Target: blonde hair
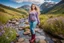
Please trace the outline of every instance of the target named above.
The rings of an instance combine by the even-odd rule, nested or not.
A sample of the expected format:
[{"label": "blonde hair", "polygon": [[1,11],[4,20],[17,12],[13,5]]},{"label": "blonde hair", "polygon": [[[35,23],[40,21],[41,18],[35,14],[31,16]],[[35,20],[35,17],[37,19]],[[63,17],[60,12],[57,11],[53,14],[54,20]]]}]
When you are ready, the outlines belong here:
[{"label": "blonde hair", "polygon": [[38,13],[39,15],[40,13],[40,8],[34,4],[32,4],[30,9],[30,13],[33,9],[32,10],[32,5],[35,5],[35,9]]}]

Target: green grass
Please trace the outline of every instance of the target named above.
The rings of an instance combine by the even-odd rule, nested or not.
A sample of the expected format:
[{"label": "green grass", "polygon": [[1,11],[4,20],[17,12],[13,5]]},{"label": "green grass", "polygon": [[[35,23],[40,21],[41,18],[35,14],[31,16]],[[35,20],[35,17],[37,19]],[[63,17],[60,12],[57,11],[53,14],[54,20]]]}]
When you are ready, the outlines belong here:
[{"label": "green grass", "polygon": [[52,10],[48,11],[49,14],[64,14],[64,3],[60,4],[54,7]]},{"label": "green grass", "polygon": [[11,28],[4,28],[5,32],[1,37],[0,35],[0,43],[10,43],[16,39],[16,33],[15,29]]},{"label": "green grass", "polygon": [[0,4],[0,22],[4,24],[7,23],[8,20],[11,19],[17,19],[26,17],[28,15],[27,11],[23,10],[24,9],[21,10],[9,7],[5,6]]},{"label": "green grass", "polygon": [[59,36],[64,37],[64,15],[62,14],[47,14],[45,15],[40,15],[40,27],[44,29],[46,31],[54,35],[55,35]]}]

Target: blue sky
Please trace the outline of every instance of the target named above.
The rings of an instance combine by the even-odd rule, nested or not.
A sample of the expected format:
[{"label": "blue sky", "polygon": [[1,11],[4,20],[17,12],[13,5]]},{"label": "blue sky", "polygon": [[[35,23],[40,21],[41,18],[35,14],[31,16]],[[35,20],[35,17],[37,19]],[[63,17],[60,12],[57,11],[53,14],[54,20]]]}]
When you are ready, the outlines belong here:
[{"label": "blue sky", "polygon": [[[32,4],[33,1],[34,3],[37,2],[38,4],[38,2],[41,3],[42,3],[46,0],[32,0],[34,1],[28,0],[29,1],[25,0],[21,1],[23,0],[0,0],[0,4],[5,4],[3,5],[10,6],[16,8],[22,6],[26,4]],[[59,0],[53,0],[51,1],[57,2],[61,1]],[[39,2],[39,1],[40,1],[40,2]]]}]

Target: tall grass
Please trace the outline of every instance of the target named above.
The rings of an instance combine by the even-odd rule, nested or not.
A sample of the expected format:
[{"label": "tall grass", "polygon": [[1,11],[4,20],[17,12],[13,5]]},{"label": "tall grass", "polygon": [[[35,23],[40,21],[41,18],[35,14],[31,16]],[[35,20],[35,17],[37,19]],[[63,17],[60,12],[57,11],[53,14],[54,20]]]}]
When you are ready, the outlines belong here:
[{"label": "tall grass", "polygon": [[41,25],[40,23],[41,28],[42,28],[46,31],[52,34],[57,36],[64,37],[64,15],[60,14],[62,15],[59,14],[57,15],[42,15],[42,17],[40,16]]}]

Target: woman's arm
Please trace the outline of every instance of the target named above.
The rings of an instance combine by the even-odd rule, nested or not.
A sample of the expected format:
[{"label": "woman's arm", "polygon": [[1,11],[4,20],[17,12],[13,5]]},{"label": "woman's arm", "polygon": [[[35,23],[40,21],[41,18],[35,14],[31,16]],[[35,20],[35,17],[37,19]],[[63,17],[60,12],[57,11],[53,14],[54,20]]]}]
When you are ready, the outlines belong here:
[{"label": "woman's arm", "polygon": [[30,13],[28,16],[28,22],[30,22]]},{"label": "woman's arm", "polygon": [[40,23],[39,15],[41,14],[37,13],[37,21],[39,25]]}]

